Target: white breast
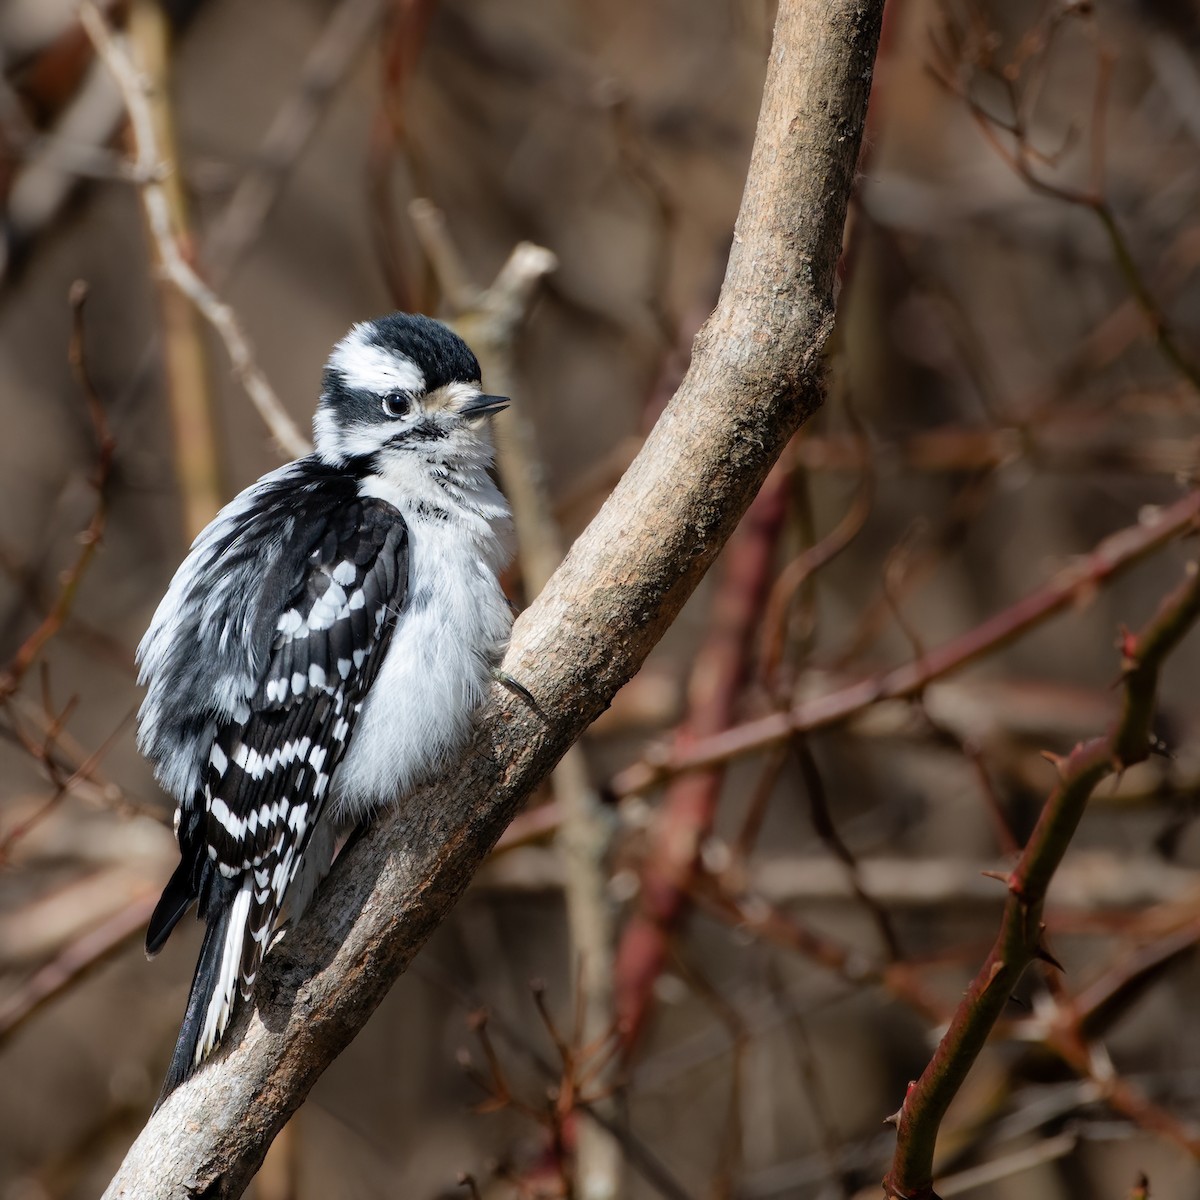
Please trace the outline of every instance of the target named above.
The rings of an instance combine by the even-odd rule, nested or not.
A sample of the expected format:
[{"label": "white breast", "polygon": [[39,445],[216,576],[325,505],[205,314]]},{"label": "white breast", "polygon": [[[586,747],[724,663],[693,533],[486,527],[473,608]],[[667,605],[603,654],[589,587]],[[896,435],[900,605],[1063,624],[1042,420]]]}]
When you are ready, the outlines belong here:
[{"label": "white breast", "polygon": [[509,510],[487,476],[475,482],[469,511],[453,511],[443,517],[426,515],[412,507],[413,498],[380,481],[373,491],[398,506],[408,522],[410,541],[409,594],[381,669],[364,703],[346,756],[332,781],[338,820],[361,816],[367,809],[393,801],[436,772],[462,745],[508,635],[513,616],[496,576],[509,556],[506,543]]}]

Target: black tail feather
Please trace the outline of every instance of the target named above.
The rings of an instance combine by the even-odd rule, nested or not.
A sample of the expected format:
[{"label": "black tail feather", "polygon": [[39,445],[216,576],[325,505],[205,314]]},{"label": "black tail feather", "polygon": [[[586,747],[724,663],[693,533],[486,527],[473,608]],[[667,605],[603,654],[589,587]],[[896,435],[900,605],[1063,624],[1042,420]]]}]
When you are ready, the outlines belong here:
[{"label": "black tail feather", "polygon": [[[177,1087],[193,1074],[197,1067],[195,1055],[209,1005],[219,980],[222,959],[231,917],[231,907],[226,903],[210,915],[192,983],[185,1014],[167,1074],[156,1106],[156,1110]],[[171,927],[186,908],[186,903],[163,932],[158,944],[162,943]],[[159,906],[160,910],[171,889],[170,883]]]},{"label": "black tail feather", "polygon": [[172,930],[196,898],[196,890],[192,881],[193,871],[184,859],[180,862],[167,884],[150,918],[146,936],[146,954],[152,957],[161,950]]}]

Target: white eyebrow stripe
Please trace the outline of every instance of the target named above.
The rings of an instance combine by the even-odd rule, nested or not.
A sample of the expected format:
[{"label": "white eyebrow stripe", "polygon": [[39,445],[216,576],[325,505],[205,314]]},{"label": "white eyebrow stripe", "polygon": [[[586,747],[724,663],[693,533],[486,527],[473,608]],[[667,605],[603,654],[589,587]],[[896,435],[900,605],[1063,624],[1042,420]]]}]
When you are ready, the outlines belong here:
[{"label": "white eyebrow stripe", "polygon": [[370,325],[358,324],[334,348],[328,365],[340,374],[347,387],[375,392],[381,395],[393,389],[421,394],[425,391],[425,376],[412,361],[386,348],[372,344],[368,339],[371,329]]}]

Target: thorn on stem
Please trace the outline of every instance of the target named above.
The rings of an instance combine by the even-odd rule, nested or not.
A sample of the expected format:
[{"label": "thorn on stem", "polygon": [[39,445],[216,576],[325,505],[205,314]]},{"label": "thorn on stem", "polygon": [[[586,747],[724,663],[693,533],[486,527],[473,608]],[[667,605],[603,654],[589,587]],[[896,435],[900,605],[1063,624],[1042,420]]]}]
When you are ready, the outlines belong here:
[{"label": "thorn on stem", "polygon": [[917,1080],[910,1080],[907,1085],[906,1089],[904,1102],[896,1112],[888,1116],[883,1119],[883,1124],[898,1127],[908,1100],[917,1084]]},{"label": "thorn on stem", "polygon": [[1034,952],[1034,957],[1038,960],[1051,966],[1057,970],[1065,974],[1065,968],[1061,962],[1043,946],[1039,945]]},{"label": "thorn on stem", "polygon": [[1061,777],[1065,775],[1065,768],[1067,759],[1060,755],[1048,750],[1040,750],[1040,755],[1053,766]]}]

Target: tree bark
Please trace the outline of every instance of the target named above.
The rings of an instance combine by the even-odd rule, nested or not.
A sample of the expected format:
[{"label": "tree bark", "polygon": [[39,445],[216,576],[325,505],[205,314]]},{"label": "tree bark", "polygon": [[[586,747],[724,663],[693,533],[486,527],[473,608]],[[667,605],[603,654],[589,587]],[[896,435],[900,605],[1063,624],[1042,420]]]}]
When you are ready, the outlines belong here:
[{"label": "tree bark", "polygon": [[105,1195],[109,1197],[234,1197],[242,1194],[273,1138],[332,1060],[343,1050],[460,895],[523,800],[642,663],[714,559],[788,440],[823,400],[823,353],[834,321],[833,285],[867,104],[884,0],[781,0],[749,173],[720,301],[695,343],[691,368],[635,461],[536,601],[517,621],[504,667],[534,693],[540,713],[498,686],[492,690],[467,753],[441,777],[373,826],[339,861],[307,918],[270,953],[260,974],[256,1010],[243,1014],[227,1036],[228,1049],[173,1095],[143,1129]]}]

